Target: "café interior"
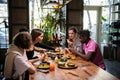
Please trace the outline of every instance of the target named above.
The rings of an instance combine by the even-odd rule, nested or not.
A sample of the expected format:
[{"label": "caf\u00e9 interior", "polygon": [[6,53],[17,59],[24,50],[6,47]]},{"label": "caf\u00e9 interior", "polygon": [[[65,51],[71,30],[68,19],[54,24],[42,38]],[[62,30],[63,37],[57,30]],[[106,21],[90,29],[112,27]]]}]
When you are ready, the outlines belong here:
[{"label": "caf\u00e9 interior", "polygon": [[[102,69],[98,70],[98,67],[94,66],[90,66],[95,64],[89,62],[85,62],[86,65],[82,65],[82,61],[73,61],[77,65],[75,65],[74,69],[70,69],[62,67],[64,69],[57,67],[55,62],[55,70],[47,73],[47,74],[38,70],[37,69],[37,74],[34,79],[28,78],[31,80],[66,80],[72,76],[71,80],[119,80],[120,78],[120,30],[119,23],[120,25],[119,19],[120,21],[120,0],[0,0],[0,80],[4,80],[4,72],[5,54],[10,45],[15,34],[17,34],[21,28],[27,28],[30,33],[32,29],[37,28],[42,29],[44,32],[44,37],[42,42],[48,45],[55,47],[62,47],[62,49],[66,47],[67,47],[66,39],[68,38],[68,28],[73,26],[77,29],[78,33],[80,30],[87,29],[91,32],[91,38],[97,42],[99,46],[102,53],[102,57],[104,58],[104,62],[106,67],[106,71],[100,70]],[[95,69],[97,71],[92,71]],[[57,37],[59,38],[54,38]]]}]

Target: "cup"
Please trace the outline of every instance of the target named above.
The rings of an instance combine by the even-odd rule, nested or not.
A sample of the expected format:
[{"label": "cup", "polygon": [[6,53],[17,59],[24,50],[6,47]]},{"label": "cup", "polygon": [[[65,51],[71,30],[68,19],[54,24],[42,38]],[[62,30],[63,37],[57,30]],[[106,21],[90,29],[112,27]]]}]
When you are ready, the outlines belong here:
[{"label": "cup", "polygon": [[74,55],[72,55],[70,56],[72,60],[75,60],[76,58],[76,56]]},{"label": "cup", "polygon": [[45,55],[44,60],[43,61],[47,62],[49,58],[48,55]]}]

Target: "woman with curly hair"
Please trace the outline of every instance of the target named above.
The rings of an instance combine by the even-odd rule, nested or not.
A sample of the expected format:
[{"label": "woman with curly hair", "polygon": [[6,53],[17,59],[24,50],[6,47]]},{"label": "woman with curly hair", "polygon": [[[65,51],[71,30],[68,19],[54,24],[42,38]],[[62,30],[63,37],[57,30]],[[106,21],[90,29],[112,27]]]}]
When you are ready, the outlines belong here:
[{"label": "woman with curly hair", "polygon": [[32,74],[36,72],[36,70],[34,66],[32,64],[27,58],[26,54],[26,50],[30,48],[33,49],[32,44],[32,39],[30,34],[25,32],[22,32],[18,33],[14,36],[12,44],[10,45],[7,51],[6,56],[5,62],[4,73],[6,80],[24,80],[25,78],[25,72],[28,71],[30,75],[31,74]]}]

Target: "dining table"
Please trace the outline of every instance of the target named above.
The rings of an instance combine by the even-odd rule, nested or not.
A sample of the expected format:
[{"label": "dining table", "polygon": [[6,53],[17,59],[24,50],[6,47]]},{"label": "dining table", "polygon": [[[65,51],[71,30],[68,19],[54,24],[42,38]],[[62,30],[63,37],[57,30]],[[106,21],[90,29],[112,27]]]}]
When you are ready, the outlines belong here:
[{"label": "dining table", "polygon": [[[30,80],[119,80],[119,79],[105,70],[104,70],[101,68],[97,66],[90,61],[87,61],[82,58],[79,56],[74,56],[76,57],[72,59],[72,58],[67,60],[68,63],[73,63],[76,65],[72,68],[66,68],[62,67],[62,68],[58,66],[58,62],[56,60],[52,60],[52,59],[48,57],[47,60],[51,62],[52,62],[53,65],[54,63],[54,70],[50,70],[47,72],[43,72],[38,69],[37,70],[35,74],[34,75],[30,75]],[[38,67],[37,63],[36,65],[35,63],[36,68]]]}]

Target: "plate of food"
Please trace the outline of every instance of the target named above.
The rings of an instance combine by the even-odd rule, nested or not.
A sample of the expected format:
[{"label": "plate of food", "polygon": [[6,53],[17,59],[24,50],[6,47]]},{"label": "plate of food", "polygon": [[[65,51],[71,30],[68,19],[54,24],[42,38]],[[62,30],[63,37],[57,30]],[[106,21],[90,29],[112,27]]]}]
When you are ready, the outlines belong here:
[{"label": "plate of food", "polygon": [[37,68],[39,69],[46,70],[50,69],[50,63],[48,62],[43,62],[39,64]]},{"label": "plate of food", "polygon": [[76,64],[72,63],[67,63],[64,65],[58,65],[58,68],[65,69],[76,69],[78,66]]}]

